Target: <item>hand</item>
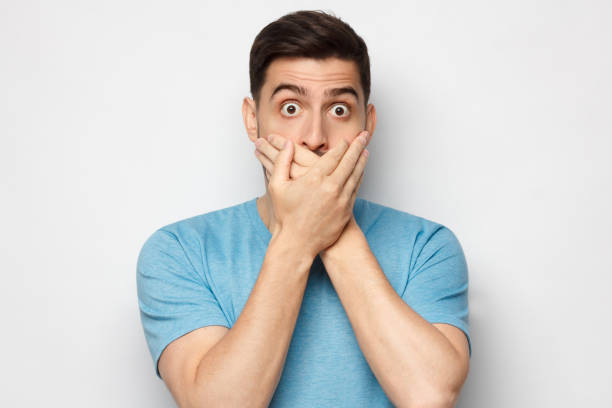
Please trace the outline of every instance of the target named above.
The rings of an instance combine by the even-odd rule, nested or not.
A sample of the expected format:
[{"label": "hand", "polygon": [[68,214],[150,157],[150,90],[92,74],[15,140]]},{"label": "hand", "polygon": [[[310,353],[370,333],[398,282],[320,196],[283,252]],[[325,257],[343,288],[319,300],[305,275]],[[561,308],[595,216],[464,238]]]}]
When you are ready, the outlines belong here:
[{"label": "hand", "polygon": [[[255,142],[256,147],[255,154],[258,159],[264,166],[269,173],[268,178],[274,167],[274,163],[286,139],[278,135],[270,134],[267,139],[260,137]],[[299,145],[295,145],[295,151],[290,170],[290,179],[296,179],[307,173],[309,167],[313,166],[320,157],[310,150]]]},{"label": "hand", "polygon": [[[255,141],[256,148],[255,155],[264,166],[268,173],[271,174],[274,167],[274,163],[284,144],[286,139],[280,135],[270,134],[267,139],[259,138]],[[307,172],[309,167],[311,167],[320,157],[310,150],[299,145],[294,144],[296,148],[290,171],[290,178],[297,179]],[[361,131],[358,135],[362,133],[367,137],[367,131]],[[369,154],[366,148],[366,154]]]},{"label": "hand", "polygon": [[344,140],[316,160],[300,177],[294,180],[290,180],[290,168],[295,155],[295,144],[290,140],[286,140],[287,144],[280,152],[276,151],[276,160],[261,161],[271,174],[268,189],[272,203],[272,219],[269,227],[273,235],[286,232],[296,244],[308,251],[313,257],[326,248],[334,244],[352,217],[353,207],[367,159],[367,152],[364,152],[367,131],[364,134],[356,138],[350,145]]}]

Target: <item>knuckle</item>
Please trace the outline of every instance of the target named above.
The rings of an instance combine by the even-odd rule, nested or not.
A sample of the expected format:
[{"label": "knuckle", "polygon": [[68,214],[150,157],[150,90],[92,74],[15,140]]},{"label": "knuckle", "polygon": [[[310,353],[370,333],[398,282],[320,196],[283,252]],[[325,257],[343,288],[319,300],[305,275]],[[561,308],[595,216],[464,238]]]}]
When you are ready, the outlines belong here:
[{"label": "knuckle", "polygon": [[342,219],[344,224],[349,221],[350,217],[350,214],[349,213],[345,211],[342,216]]},{"label": "knuckle", "polygon": [[276,164],[279,164],[282,159],[282,154],[276,154],[276,155],[271,157],[271,161]]},{"label": "knuckle", "polygon": [[333,196],[338,196],[340,192],[340,187],[337,183],[329,181],[328,181],[321,184],[321,187],[324,192]]},{"label": "knuckle", "polygon": [[350,177],[351,174],[353,170],[353,167],[348,163],[340,163],[337,168],[337,170],[343,174],[346,178]]},{"label": "knuckle", "polygon": [[280,187],[275,180],[271,179],[268,185],[268,188],[271,194],[275,194],[279,192],[280,188],[278,187]]},{"label": "knuckle", "polygon": [[320,178],[317,174],[310,172],[309,171],[304,178],[309,188],[314,188],[318,185],[320,184]]},{"label": "knuckle", "polygon": [[340,196],[339,199],[341,205],[345,208],[347,207],[350,202],[351,194],[343,192]]}]

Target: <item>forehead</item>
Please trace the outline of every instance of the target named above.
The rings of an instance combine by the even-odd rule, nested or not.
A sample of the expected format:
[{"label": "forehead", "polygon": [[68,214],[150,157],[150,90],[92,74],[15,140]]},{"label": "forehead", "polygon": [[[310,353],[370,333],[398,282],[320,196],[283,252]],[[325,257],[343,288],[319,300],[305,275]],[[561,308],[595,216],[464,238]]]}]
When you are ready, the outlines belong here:
[{"label": "forehead", "polygon": [[363,92],[360,83],[359,71],[355,62],[343,60],[333,57],[321,60],[308,58],[279,58],[274,60],[268,67],[263,88],[263,92],[268,95],[273,91],[276,86],[282,83],[290,83],[304,87],[316,94],[320,94],[326,89],[331,87],[346,86],[351,86],[355,88],[359,94],[359,99],[363,99]]}]

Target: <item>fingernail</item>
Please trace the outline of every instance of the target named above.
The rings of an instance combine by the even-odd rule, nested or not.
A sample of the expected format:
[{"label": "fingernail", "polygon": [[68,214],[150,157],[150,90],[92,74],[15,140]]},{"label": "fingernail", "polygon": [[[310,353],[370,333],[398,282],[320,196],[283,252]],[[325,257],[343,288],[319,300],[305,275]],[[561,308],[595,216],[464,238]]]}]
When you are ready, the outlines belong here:
[{"label": "fingernail", "polygon": [[365,136],[364,135],[360,135],[362,136],[359,136],[360,140],[360,142],[364,145],[366,144],[367,140]]},{"label": "fingernail", "polygon": [[263,142],[259,137],[255,142],[256,147],[260,147]]},{"label": "fingernail", "polygon": [[364,149],[363,153],[366,158],[369,156],[369,151],[366,149]]}]

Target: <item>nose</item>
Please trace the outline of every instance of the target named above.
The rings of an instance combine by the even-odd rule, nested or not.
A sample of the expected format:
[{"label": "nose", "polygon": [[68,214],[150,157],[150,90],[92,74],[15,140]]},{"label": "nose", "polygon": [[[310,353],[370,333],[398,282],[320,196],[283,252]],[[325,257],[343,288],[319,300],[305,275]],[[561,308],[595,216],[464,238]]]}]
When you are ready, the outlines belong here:
[{"label": "nose", "polygon": [[328,143],[328,139],[323,119],[319,113],[318,115],[314,115],[309,124],[307,125],[301,141],[301,145],[316,153],[321,156],[329,149]]}]

